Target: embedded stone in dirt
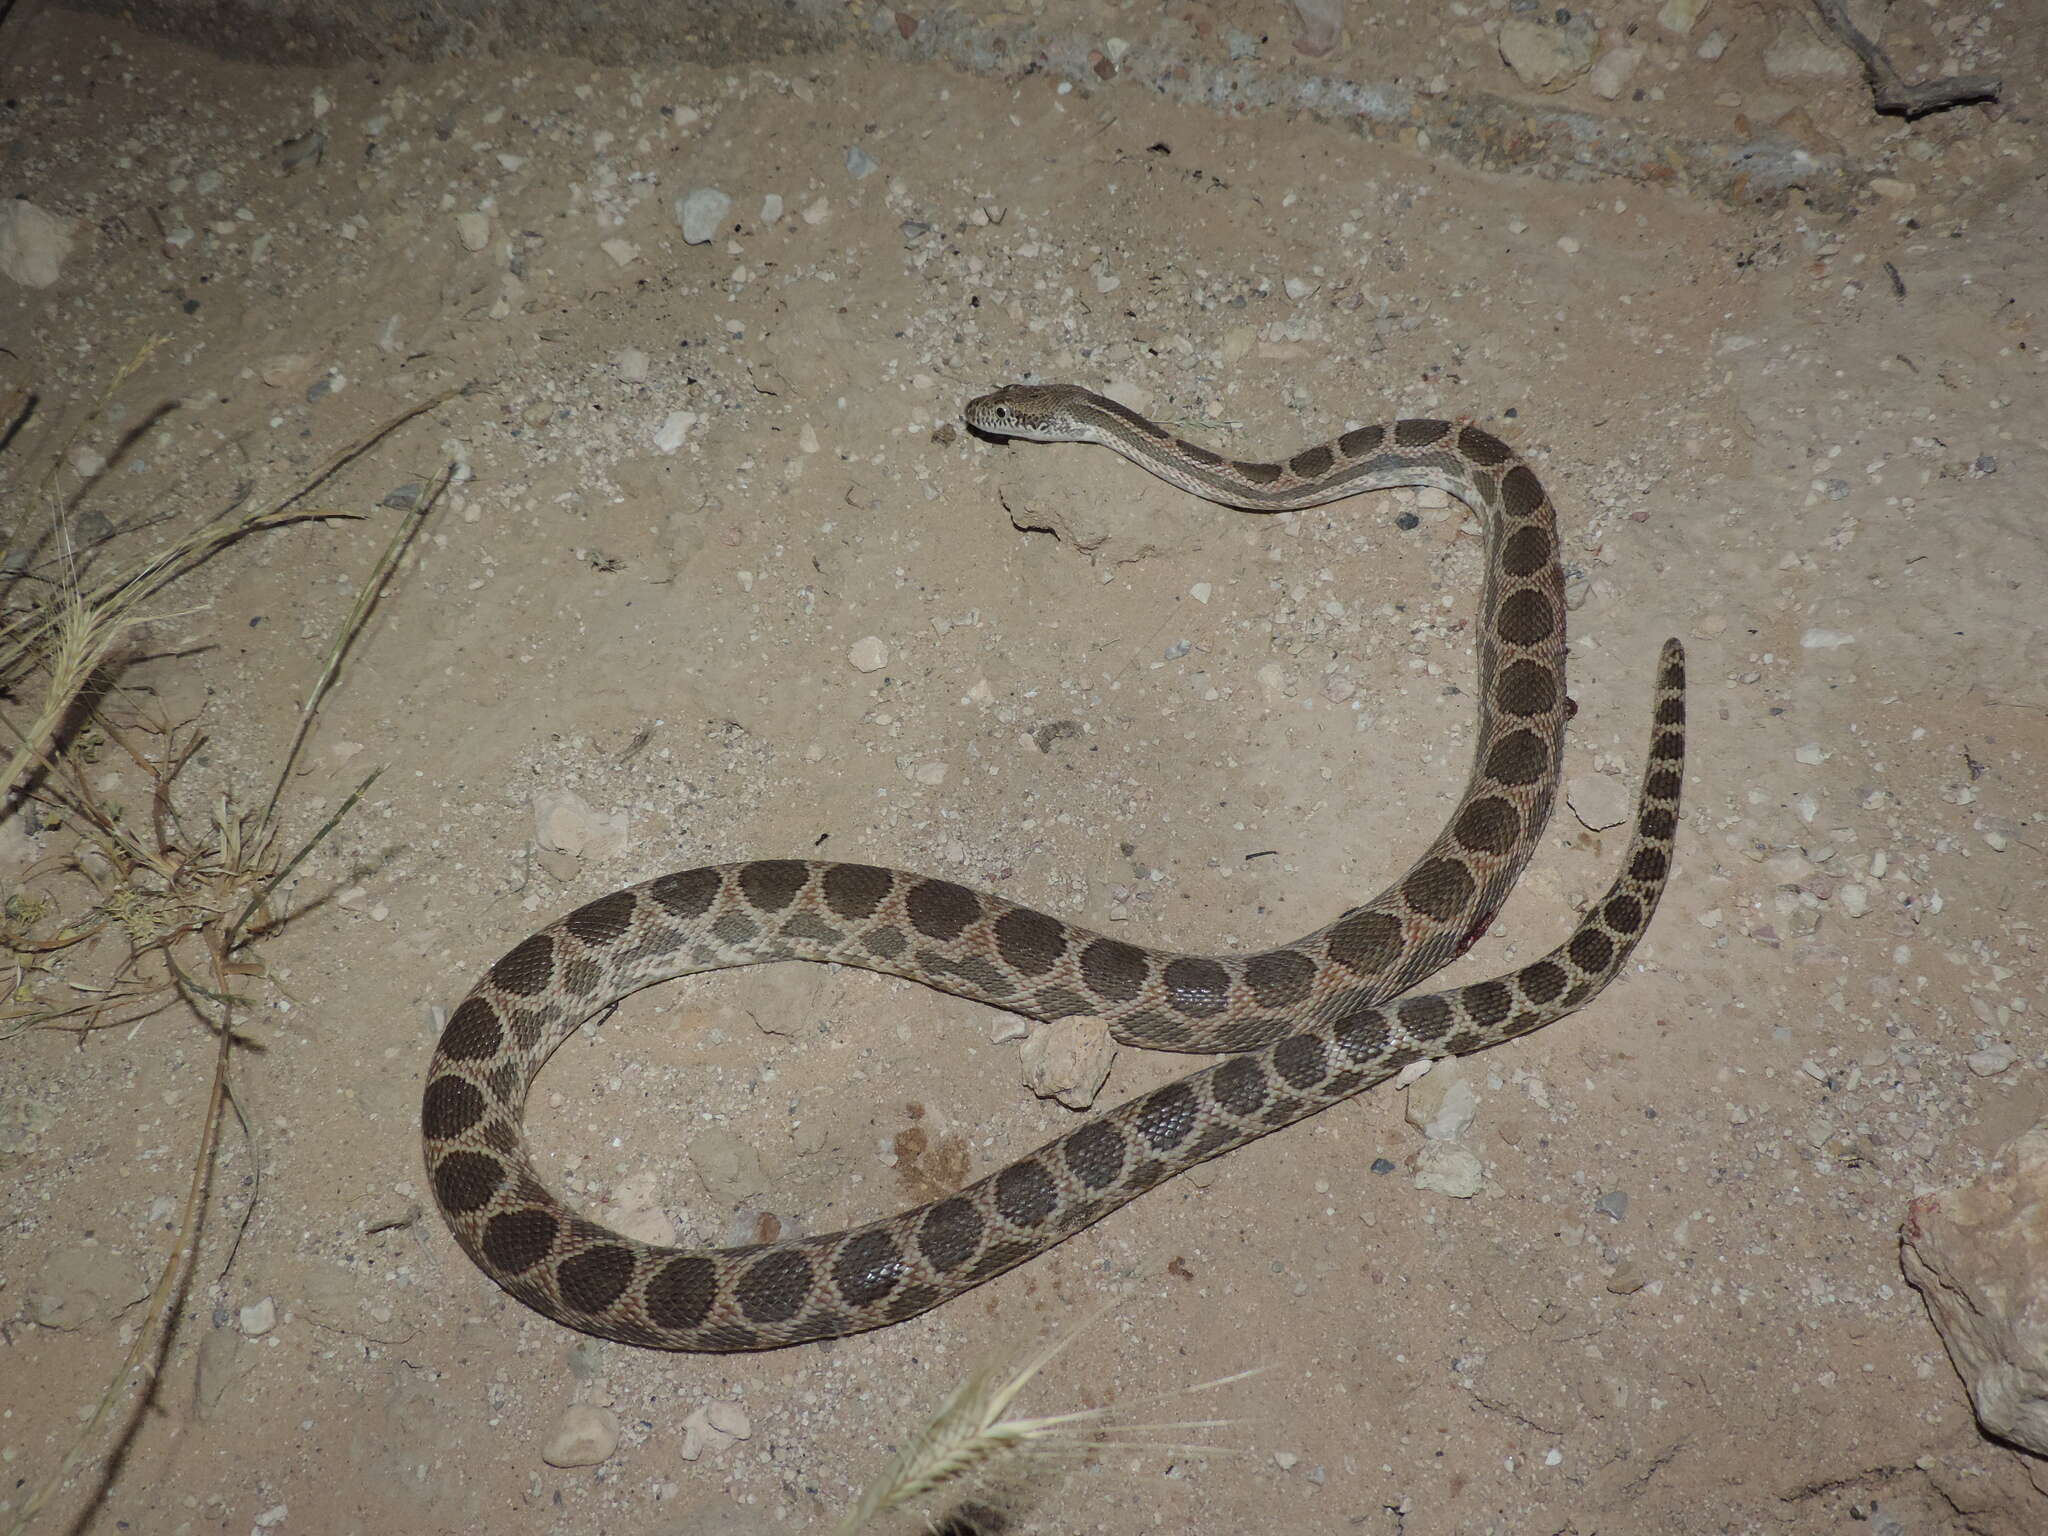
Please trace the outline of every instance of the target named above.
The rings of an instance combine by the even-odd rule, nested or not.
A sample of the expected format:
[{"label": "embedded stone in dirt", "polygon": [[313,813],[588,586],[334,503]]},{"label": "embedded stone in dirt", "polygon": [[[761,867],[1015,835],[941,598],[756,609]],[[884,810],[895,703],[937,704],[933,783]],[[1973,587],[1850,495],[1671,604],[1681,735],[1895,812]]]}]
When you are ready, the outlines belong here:
[{"label": "embedded stone in dirt", "polygon": [[1952,1361],[1969,1392],[1978,1421],[1988,1434],[2048,1457],[2048,1118],[2000,1149],[1989,1171],[1973,1184],[1913,1200],[1902,1232],[1902,1266],[1907,1279],[1921,1292]]}]

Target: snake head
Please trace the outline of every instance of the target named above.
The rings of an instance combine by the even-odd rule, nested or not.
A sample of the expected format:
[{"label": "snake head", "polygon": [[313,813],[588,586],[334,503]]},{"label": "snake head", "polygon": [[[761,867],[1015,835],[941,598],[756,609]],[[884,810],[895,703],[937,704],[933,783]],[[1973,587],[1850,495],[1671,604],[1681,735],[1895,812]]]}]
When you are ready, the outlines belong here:
[{"label": "snake head", "polygon": [[1097,436],[1075,406],[1095,398],[1073,385],[1036,385],[1012,384],[968,401],[962,415],[970,429],[989,437],[1058,442],[1097,441]]}]

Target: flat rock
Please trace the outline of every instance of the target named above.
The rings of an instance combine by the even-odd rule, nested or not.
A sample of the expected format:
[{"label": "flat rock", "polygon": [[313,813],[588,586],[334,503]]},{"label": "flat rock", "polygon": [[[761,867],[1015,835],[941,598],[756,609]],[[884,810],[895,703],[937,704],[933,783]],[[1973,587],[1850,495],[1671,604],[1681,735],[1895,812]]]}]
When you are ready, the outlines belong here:
[{"label": "flat rock", "polygon": [[769,1186],[756,1149],[749,1144],[720,1130],[706,1130],[693,1138],[688,1153],[689,1159],[707,1191],[723,1203],[734,1204],[765,1194]]},{"label": "flat rock", "polygon": [[148,1290],[130,1261],[102,1246],[90,1243],[62,1249],[49,1260],[30,1287],[30,1314],[39,1326],[64,1331],[95,1327],[109,1321],[147,1297]]},{"label": "flat rock", "polygon": [[1573,813],[1588,830],[1599,831],[1618,826],[1630,820],[1634,803],[1631,788],[1616,776],[1598,773],[1573,775],[1566,785],[1566,800]]},{"label": "flat rock", "polygon": [[2048,1118],[2000,1149],[1989,1171],[1974,1183],[1912,1201],[1902,1232],[1901,1260],[1906,1278],[1922,1293],[1934,1323],[1969,1393],[1979,1424],[1989,1434],[2041,1456],[2048,1456]]}]

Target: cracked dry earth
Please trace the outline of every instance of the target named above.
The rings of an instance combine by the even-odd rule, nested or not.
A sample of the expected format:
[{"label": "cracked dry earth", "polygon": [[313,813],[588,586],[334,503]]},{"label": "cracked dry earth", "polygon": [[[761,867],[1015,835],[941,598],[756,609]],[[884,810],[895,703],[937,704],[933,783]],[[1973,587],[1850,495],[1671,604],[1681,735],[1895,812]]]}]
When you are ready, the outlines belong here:
[{"label": "cracked dry earth", "polygon": [[[1964,1179],[2048,1108],[2041,959],[2048,643],[2043,637],[2042,142],[2025,106],[1879,121],[1852,73],[1780,79],[1755,66],[1777,12],[1709,12],[1735,39],[1713,62],[1627,2],[1601,25],[1641,26],[1658,90],[1588,107],[1698,139],[1794,113],[1871,177],[1844,208],[1726,206],[1631,182],[1494,175],[1300,114],[1211,112],[1090,74],[971,72],[874,48],[612,68],[555,56],[264,68],[56,10],[6,22],[7,190],[77,223],[55,285],[0,284],[0,394],[32,385],[46,410],[0,457],[16,537],[57,434],[148,335],[169,339],[70,454],[87,536],[139,552],[254,483],[276,491],[413,402],[466,389],[349,464],[317,498],[342,516],[250,538],[205,571],[138,640],[108,718],[196,717],[210,742],[180,783],[195,805],[265,792],[334,633],[420,482],[457,470],[329,699],[287,812],[305,836],[373,764],[385,775],[296,878],[305,914],[271,942],[200,1251],[154,1398],[103,1489],[77,1479],[57,1499],[86,1532],[821,1532],[972,1363],[1103,1316],[1032,1385],[1027,1410],[1235,1420],[1205,1440],[1030,1464],[1006,1486],[1009,1530],[1115,1532],[2028,1532],[2048,1525],[2048,1476],[1983,1438],[1896,1251],[1911,1197]],[[1659,641],[1686,638],[1693,727],[1673,886],[1630,971],[1581,1014],[1464,1065],[1462,1085],[1375,1090],[1161,1187],[1042,1258],[923,1318],[850,1340],[739,1358],[670,1356],[580,1340],[496,1291],[423,1207],[417,1104],[439,1017],[493,959],[553,916],[661,871],[752,856],[849,858],[929,871],[1149,944],[1245,951],[1307,932],[1390,878],[1436,833],[1466,774],[1479,543],[1458,504],[1398,491],[1271,519],[1193,502],[1094,448],[993,447],[957,424],[966,397],[1026,375],[1111,388],[1223,453],[1258,458],[1395,416],[1468,416],[1528,454],[1560,507],[1573,611],[1566,803],[1499,920],[1447,981],[1494,975],[1557,943],[1620,856]],[[1011,1017],[866,973],[780,965],[657,988],[562,1048],[528,1112],[549,1175],[590,1214],[708,1243],[848,1225],[955,1188],[1076,1121],[1027,1089]],[[0,1048],[0,1514],[54,1468],[118,1362],[170,1240],[212,1065],[209,1038],[170,1011],[118,1032],[19,1034]],[[1416,7],[1317,67],[1516,94],[1476,5],[1441,34]],[[1897,20],[1890,43],[1918,66],[2005,47],[2009,80],[2042,74],[2017,12],[1943,4]],[[1260,22],[1252,7],[1066,7],[1062,25],[1202,50]],[[0,848],[8,890],[76,904],[62,834],[17,815]],[[1123,1051],[1098,1102],[1115,1103],[1186,1070],[1184,1060]],[[89,770],[107,800],[147,814],[146,779],[112,750]],[[673,204],[697,188],[731,198],[705,243],[686,242]],[[113,938],[22,987],[87,987],[112,964]],[[604,1459],[563,1468],[559,1431],[582,1424]],[[1272,17],[1258,67],[1301,69]],[[1195,1398],[1178,1390],[1257,1365],[1262,1374]]]}]

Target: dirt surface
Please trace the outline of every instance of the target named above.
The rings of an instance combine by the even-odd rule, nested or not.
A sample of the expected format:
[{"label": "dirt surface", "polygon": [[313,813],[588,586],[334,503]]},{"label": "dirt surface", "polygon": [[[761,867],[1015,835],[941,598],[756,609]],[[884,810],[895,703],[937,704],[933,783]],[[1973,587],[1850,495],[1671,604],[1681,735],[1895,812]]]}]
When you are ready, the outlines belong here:
[{"label": "dirt surface", "polygon": [[[1985,1440],[1896,1254],[1903,1209],[2048,1112],[2042,945],[2048,776],[2041,135],[2021,90],[2048,62],[2018,9],[1916,4],[1885,35],[1903,69],[2005,72],[2008,103],[1905,123],[1873,117],[1855,73],[1771,74],[1789,11],[1714,4],[1682,38],[1625,0],[1599,26],[1645,54],[1619,99],[1530,93],[1502,63],[1485,6],[1387,8],[1310,65],[1277,7],[1065,7],[1031,21],[1286,79],[1307,70],[1584,111],[1699,141],[1777,123],[1856,169],[1844,210],[1718,202],[1634,181],[1492,174],[1321,114],[1212,109],[1109,76],[911,58],[892,14],[855,13],[891,45],[724,66],[599,67],[554,56],[267,69],[52,10],[4,26],[5,191],[78,223],[53,287],[0,282],[0,383],[44,402],[0,460],[15,543],[36,533],[33,483],[62,433],[148,336],[169,339],[70,455],[78,536],[136,554],[251,487],[273,496],[413,403],[463,390],[345,467],[314,499],[340,516],[250,538],[159,607],[103,707],[110,727],[195,718],[210,739],[177,786],[192,814],[264,797],[333,637],[420,484],[457,467],[330,697],[286,805],[295,840],[313,832],[372,765],[386,772],[292,886],[306,912],[267,944],[199,1256],[155,1393],[105,1486],[88,1466],[46,1527],[105,1532],[821,1532],[970,1365],[1100,1317],[1031,1387],[1027,1409],[1237,1422],[1011,1478],[1015,1532],[2028,1532],[2048,1528],[2048,1472]],[[1112,387],[1213,448],[1258,458],[1399,415],[1469,415],[1529,454],[1561,508],[1574,603],[1567,805],[1491,934],[1447,976],[1482,977],[1543,952],[1612,875],[1642,753],[1656,644],[1686,638],[1693,724],[1676,877],[1632,970],[1579,1015],[1470,1063],[1475,1197],[1416,1187],[1423,1136],[1384,1087],[1162,1187],[1047,1255],[922,1319],[850,1340],[740,1358],[676,1357],[586,1342],[502,1296],[453,1246],[422,1188],[416,1106],[441,1009],[531,928],[618,885],[701,862],[813,853],[932,871],[1143,941],[1207,951],[1259,947],[1305,932],[1396,875],[1442,822],[1466,774],[1479,542],[1459,506],[1399,492],[1264,520],[1190,500],[1096,449],[988,445],[957,424],[966,397],[1019,376]],[[641,993],[548,1066],[528,1118],[557,1183],[594,1215],[653,1205],[688,1242],[844,1226],[958,1185],[1075,1121],[1024,1087],[1013,1018],[866,973],[780,965]],[[211,1074],[212,1039],[175,1008],[117,1031],[19,1033],[0,1046],[0,1514],[56,1467],[118,1364],[169,1247]],[[65,833],[18,813],[0,846],[8,892],[80,909]],[[121,949],[115,934],[19,981],[16,1001],[93,984]],[[577,1404],[619,1437],[601,1465],[558,1469],[542,1456]],[[109,743],[89,771],[106,800],[148,815],[148,779]],[[1102,1102],[1167,1081],[1185,1060],[1123,1051]],[[713,239],[686,244],[672,205],[696,187],[730,194]],[[749,1437],[706,1437],[687,1420],[735,1404]],[[1179,1389],[1257,1365],[1258,1377],[1193,1397]]]}]

